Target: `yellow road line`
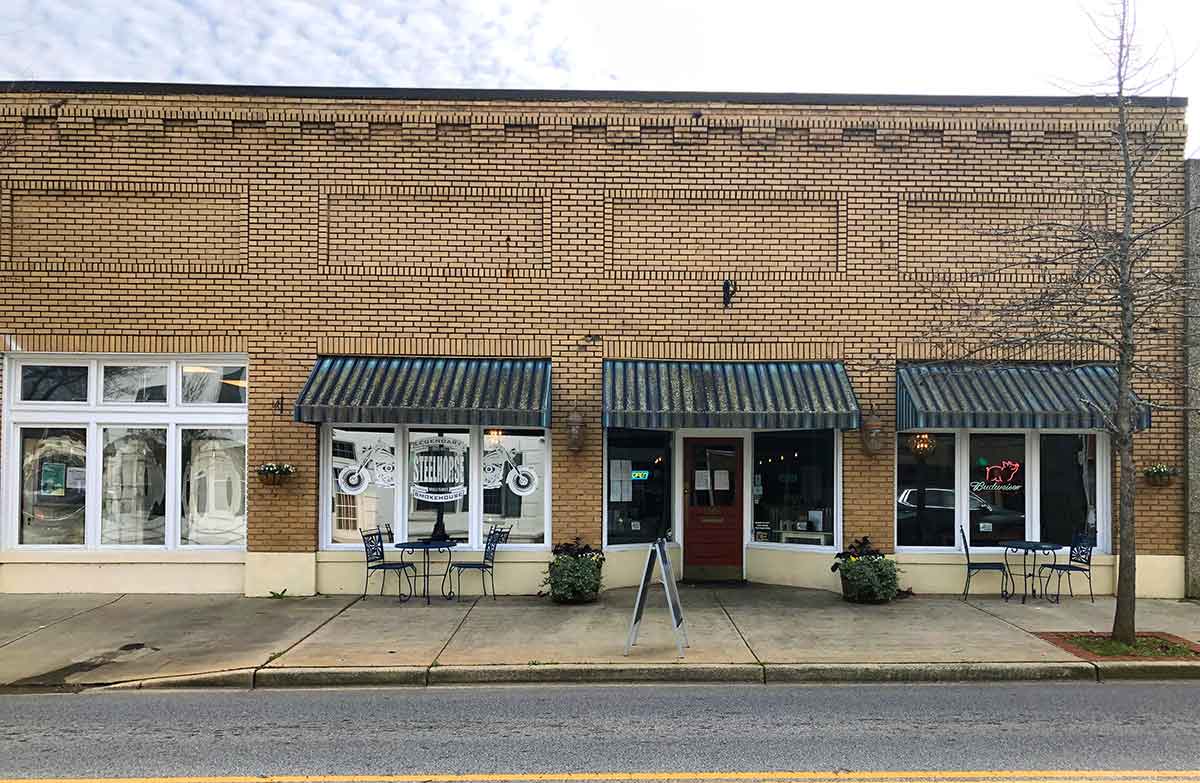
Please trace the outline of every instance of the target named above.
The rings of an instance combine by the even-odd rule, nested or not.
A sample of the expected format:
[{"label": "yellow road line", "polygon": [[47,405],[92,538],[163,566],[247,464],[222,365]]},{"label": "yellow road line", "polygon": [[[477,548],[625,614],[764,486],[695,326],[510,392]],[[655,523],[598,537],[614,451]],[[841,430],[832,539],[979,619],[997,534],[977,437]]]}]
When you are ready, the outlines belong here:
[{"label": "yellow road line", "polygon": [[562,781],[566,783],[596,781],[624,782],[688,780],[699,781],[770,781],[774,783],[794,783],[870,781],[874,783],[897,781],[1016,781],[1022,783],[1180,783],[1193,781],[1200,783],[1200,770],[1095,770],[965,771],[938,770],[934,771],[887,771],[833,772],[783,771],[733,772],[672,771],[668,772],[429,774],[411,774],[212,776],[55,778],[0,778],[0,783],[354,783],[536,783],[542,781]]}]

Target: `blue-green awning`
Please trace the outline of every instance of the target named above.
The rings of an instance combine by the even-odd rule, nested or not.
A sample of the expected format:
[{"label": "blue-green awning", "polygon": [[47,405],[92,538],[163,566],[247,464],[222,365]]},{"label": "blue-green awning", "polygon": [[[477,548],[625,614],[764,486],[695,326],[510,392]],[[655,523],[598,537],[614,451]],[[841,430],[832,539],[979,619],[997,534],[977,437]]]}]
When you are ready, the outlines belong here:
[{"label": "blue-green awning", "polygon": [[294,406],[294,420],[309,423],[334,422],[338,423],[483,425],[549,427],[551,408],[551,367],[548,359],[384,357],[319,357]]},{"label": "blue-green awning", "polygon": [[604,423],[606,427],[657,429],[712,427],[770,429],[851,429],[859,427],[860,409],[844,365],[838,362],[700,362],[633,360],[609,360],[604,363],[603,382]]},{"label": "blue-green awning", "polygon": [[[1115,414],[1117,395],[1117,375],[1115,367],[1103,365],[1074,366],[1049,364],[977,365],[969,363],[901,365],[897,372],[897,431],[943,428],[1014,429],[1030,428],[1081,429],[1104,429],[1106,416],[1110,418]],[[1136,429],[1150,427],[1150,406],[1135,397]]]}]

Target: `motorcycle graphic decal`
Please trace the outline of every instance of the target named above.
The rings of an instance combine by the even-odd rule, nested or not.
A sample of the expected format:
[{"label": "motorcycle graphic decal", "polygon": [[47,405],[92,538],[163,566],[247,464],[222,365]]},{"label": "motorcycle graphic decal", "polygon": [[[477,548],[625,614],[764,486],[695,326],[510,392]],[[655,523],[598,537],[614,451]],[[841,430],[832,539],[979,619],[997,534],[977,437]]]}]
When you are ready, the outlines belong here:
[{"label": "motorcycle graphic decal", "polygon": [[377,486],[387,488],[394,487],[396,483],[396,461],[390,444],[380,442],[366,447],[357,464],[344,466],[337,474],[337,482],[340,492],[351,495],[361,495],[373,481]]},{"label": "motorcycle graphic decal", "polygon": [[[523,497],[533,494],[538,489],[539,479],[537,473],[531,468],[518,463],[512,452],[502,445],[498,445],[495,449],[484,453],[483,460],[483,489],[497,489],[506,484],[514,494]],[[505,477],[505,466],[511,467]]]}]

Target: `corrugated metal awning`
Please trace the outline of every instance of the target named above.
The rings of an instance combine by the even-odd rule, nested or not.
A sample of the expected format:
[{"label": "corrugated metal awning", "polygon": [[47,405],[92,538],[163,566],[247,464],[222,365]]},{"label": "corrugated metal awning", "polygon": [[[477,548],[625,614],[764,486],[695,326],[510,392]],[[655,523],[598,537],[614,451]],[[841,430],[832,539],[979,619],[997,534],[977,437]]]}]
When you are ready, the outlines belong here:
[{"label": "corrugated metal awning", "polygon": [[[1022,428],[1105,429],[1104,417],[1115,413],[1117,394],[1117,375],[1115,367],[1100,365],[1073,366],[1052,364],[992,365],[975,365],[968,363],[901,365],[897,373],[897,430],[945,428],[1016,429]],[[1136,398],[1136,429],[1150,427],[1150,406]]]},{"label": "corrugated metal awning", "polygon": [[714,427],[772,429],[851,429],[859,427],[860,409],[844,366],[838,362],[696,362],[633,360],[609,360],[604,363],[603,394],[605,427],[664,429],[692,427]]},{"label": "corrugated metal awning", "polygon": [[544,359],[370,357],[320,357],[295,403],[294,418],[300,422],[376,423],[385,424],[405,423],[550,427],[551,365]]}]

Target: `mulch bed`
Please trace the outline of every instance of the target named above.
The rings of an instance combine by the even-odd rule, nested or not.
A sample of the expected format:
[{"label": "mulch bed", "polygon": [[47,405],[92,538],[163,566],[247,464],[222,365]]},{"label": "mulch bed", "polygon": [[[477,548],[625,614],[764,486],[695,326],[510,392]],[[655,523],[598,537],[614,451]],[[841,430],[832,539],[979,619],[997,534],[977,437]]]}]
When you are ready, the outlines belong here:
[{"label": "mulch bed", "polygon": [[1178,636],[1163,632],[1140,632],[1136,634],[1139,639],[1155,639],[1185,647],[1192,652],[1186,655],[1104,655],[1095,653],[1075,644],[1072,640],[1081,637],[1102,640],[1110,639],[1110,634],[1090,632],[1040,632],[1035,635],[1082,659],[1090,661],[1176,661],[1185,660],[1200,661],[1200,645]]}]

